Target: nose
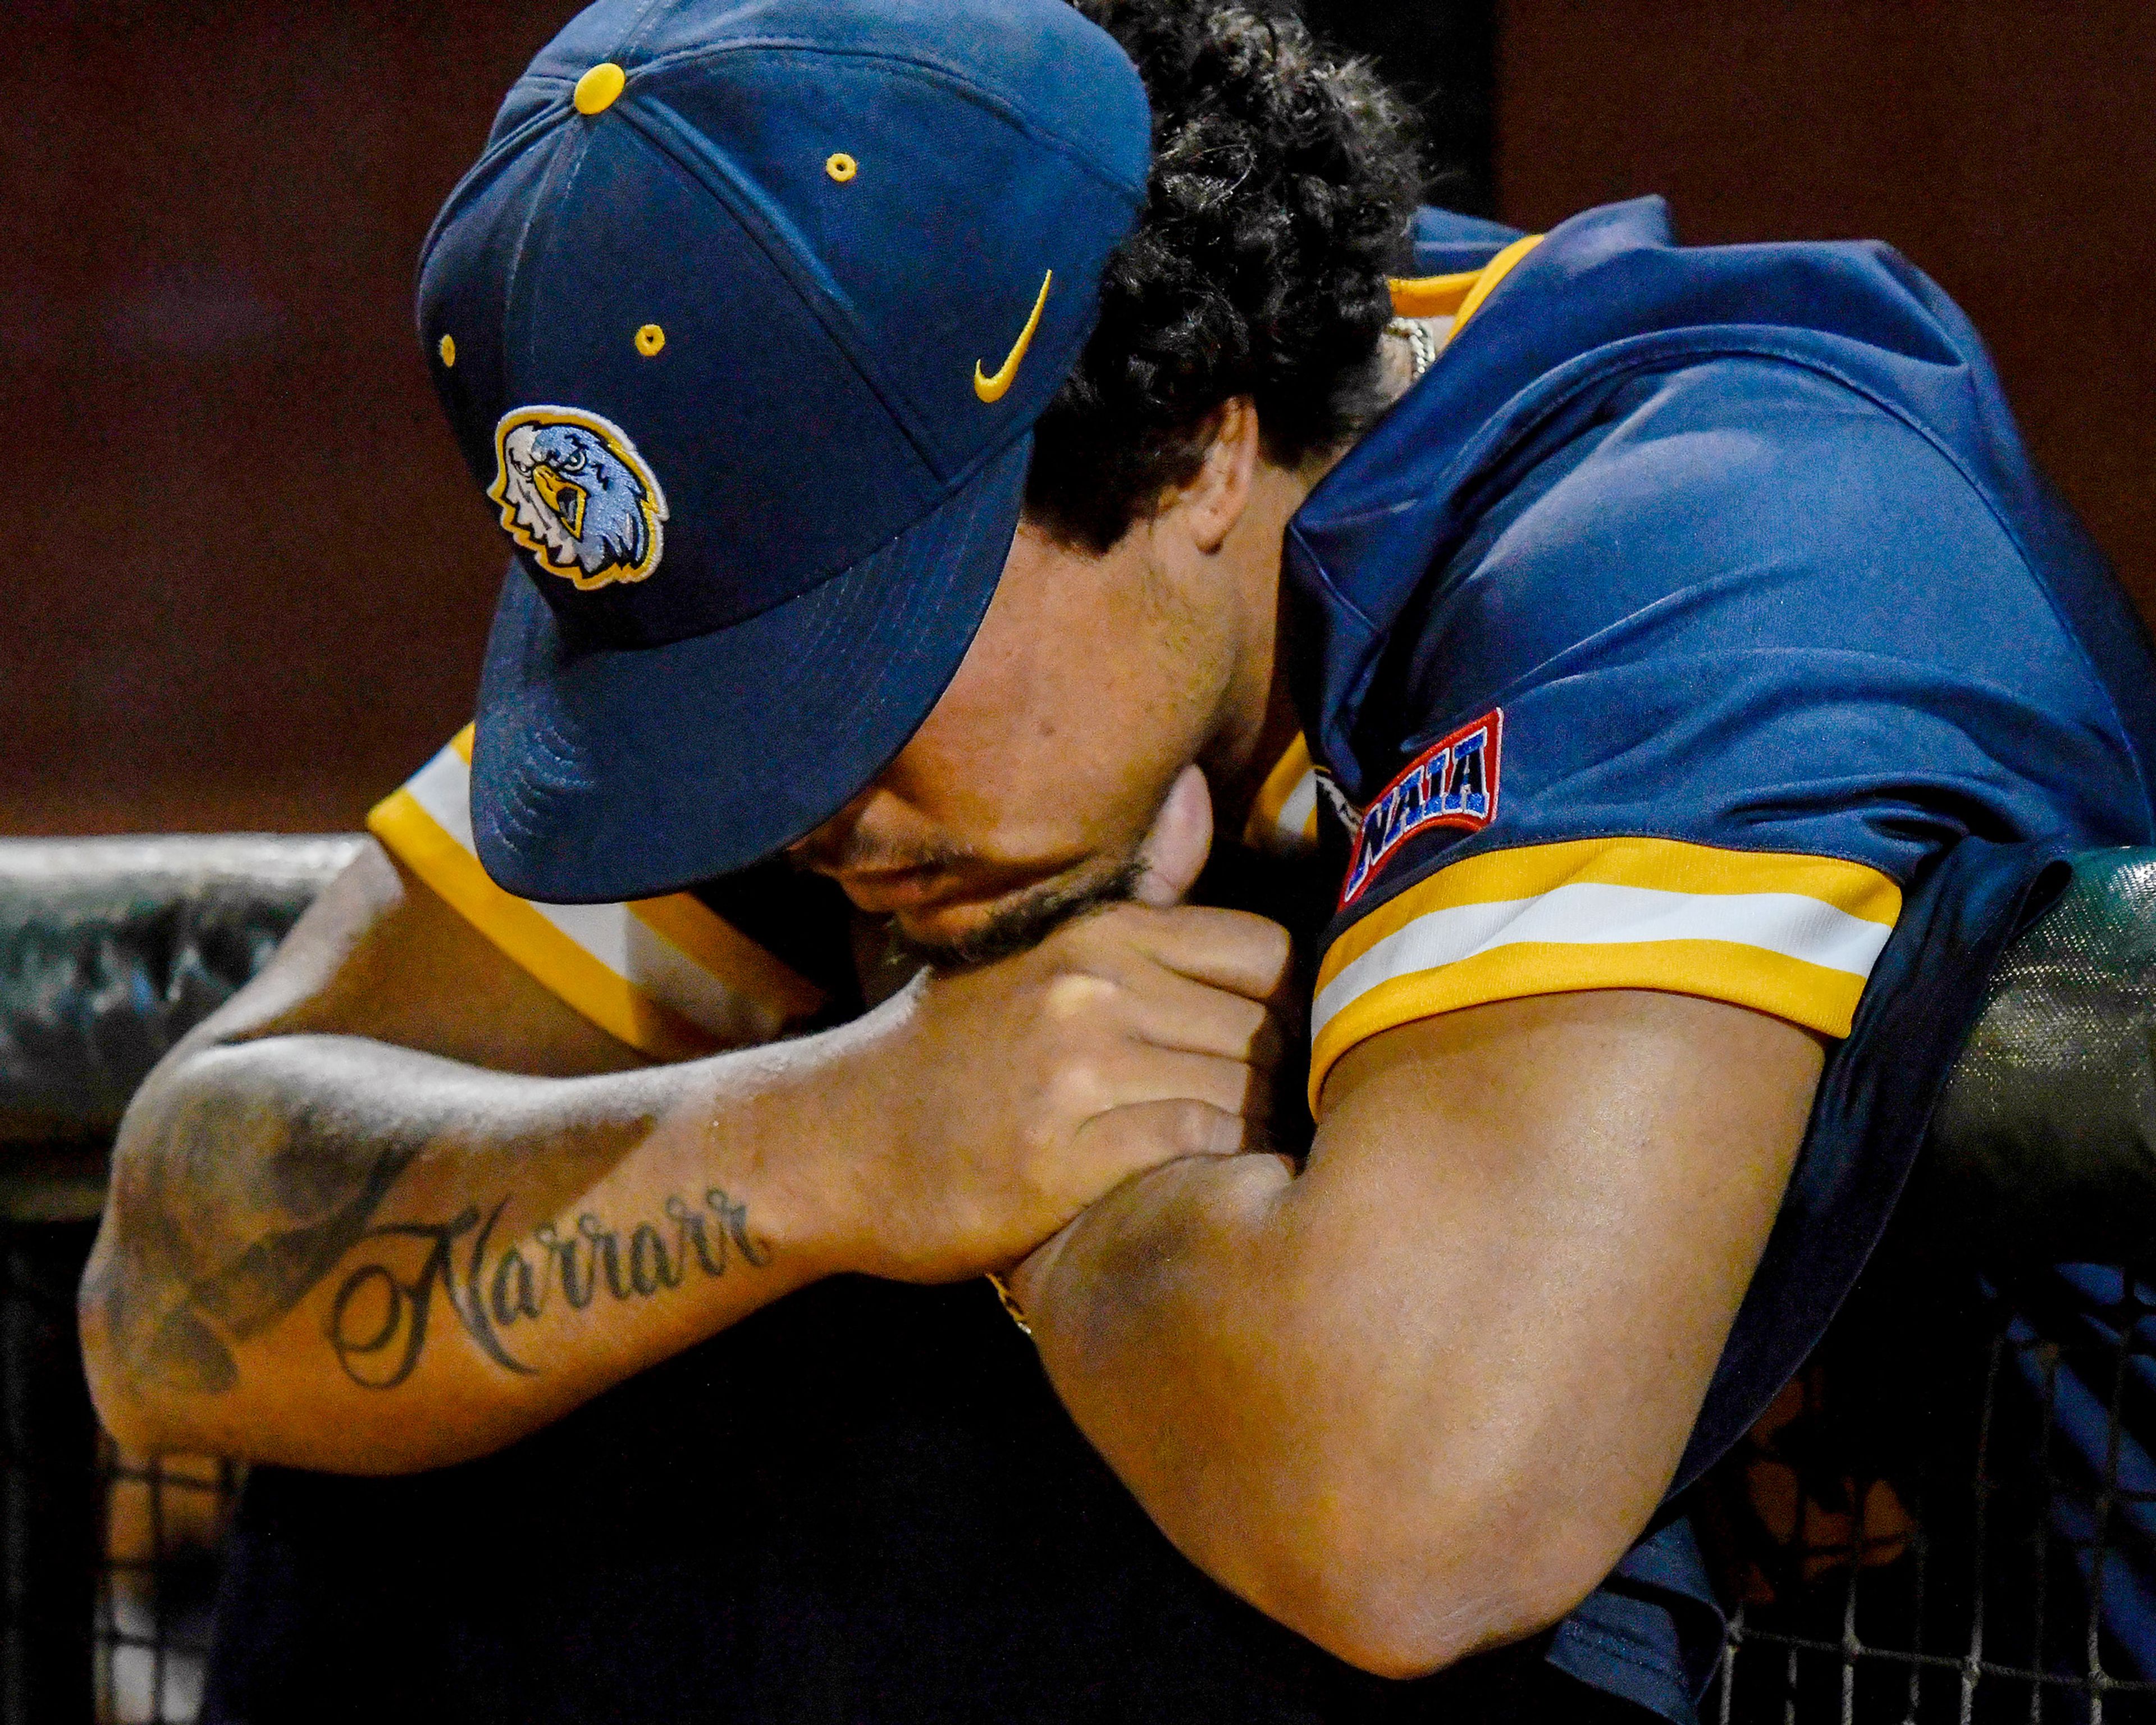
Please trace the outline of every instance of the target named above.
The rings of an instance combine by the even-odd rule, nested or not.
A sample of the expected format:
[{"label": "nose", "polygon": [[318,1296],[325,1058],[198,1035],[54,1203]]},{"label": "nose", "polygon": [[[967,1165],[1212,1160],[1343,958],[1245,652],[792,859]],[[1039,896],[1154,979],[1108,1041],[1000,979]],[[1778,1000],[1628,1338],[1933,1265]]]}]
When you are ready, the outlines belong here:
[{"label": "nose", "polygon": [[787,849],[787,856],[798,866],[828,874],[835,872],[857,860],[857,852],[884,848],[865,836],[865,823],[878,790],[873,783],[854,797],[835,814]]},{"label": "nose", "polygon": [[967,860],[968,853],[952,843],[950,834],[879,778],[829,819],[790,848],[788,853],[798,865],[841,879],[842,884],[871,877],[946,870]]}]

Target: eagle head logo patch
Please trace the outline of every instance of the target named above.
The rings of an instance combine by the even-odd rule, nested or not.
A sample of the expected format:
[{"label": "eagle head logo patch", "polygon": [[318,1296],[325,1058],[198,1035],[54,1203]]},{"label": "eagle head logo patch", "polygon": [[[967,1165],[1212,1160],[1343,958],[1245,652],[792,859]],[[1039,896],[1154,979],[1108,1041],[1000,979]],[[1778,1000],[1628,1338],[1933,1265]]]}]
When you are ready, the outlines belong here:
[{"label": "eagle head logo patch", "polygon": [[645,580],[660,559],[668,506],[658,481],[624,431],[600,415],[565,406],[540,405],[516,408],[501,418],[496,431],[497,475],[487,495],[500,507],[500,525],[546,572],[568,578],[580,591]]}]

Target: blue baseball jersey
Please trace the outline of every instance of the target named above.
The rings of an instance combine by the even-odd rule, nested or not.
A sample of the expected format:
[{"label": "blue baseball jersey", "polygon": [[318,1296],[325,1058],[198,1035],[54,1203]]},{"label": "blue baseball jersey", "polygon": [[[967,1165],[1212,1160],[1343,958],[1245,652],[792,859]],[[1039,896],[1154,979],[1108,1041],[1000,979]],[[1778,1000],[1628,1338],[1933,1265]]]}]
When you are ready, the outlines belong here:
[{"label": "blue baseball jersey", "polygon": [[[1671,989],[1778,1014],[1833,1040],[1804,1147],[1661,1516],[1599,1590],[1548,1638],[1402,1689],[1344,1669],[1218,1590],[1173,1552],[1085,1445],[984,1288],[918,1290],[845,1278],[781,1302],[499,1455],[417,1481],[351,1481],[257,1469],[243,1508],[207,1717],[263,1719],[319,1705],[318,1670],[370,1648],[353,1717],[516,1694],[520,1717],[670,1717],[733,1681],[746,1718],[852,1716],[901,1693],[921,1715],[1362,1720],[1427,1703],[1454,1717],[1614,1717],[1627,1702],[1686,1722],[1721,1642],[1721,1618],[1676,1498],[1754,1420],[1822,1334],[1881,1230],[1991,968],[2054,857],[2089,845],[2150,842],[2156,679],[2138,621],[2029,465],[1976,334],[1929,282],[1876,245],[1676,248],[1654,200],[1587,213],[1541,238],[1426,211],[1396,309],[1435,320],[1449,338],[1431,368],[1320,485],[1291,523],[1284,557],[1293,680],[1306,736],[1270,778],[1215,900],[1280,916],[1318,947],[1309,1098],[1347,1048],[1409,1019],[1487,1001],[1588,988]],[[466,732],[373,813],[377,836],[504,953],[617,1038],[661,1060],[761,1041],[859,1011],[846,912],[833,888],[768,869],[638,904],[542,906],[504,892],[474,855]],[[483,1598],[449,1563],[423,1604],[399,1553],[495,1547],[537,1500],[580,1506],[494,1566]],[[699,1488],[717,1461],[752,1513]]]},{"label": "blue baseball jersey", "polygon": [[[1589,211],[1540,239],[1473,235],[1487,259],[1439,362],[1322,482],[1291,524],[1286,549],[1298,703],[1339,824],[1341,886],[1317,981],[1310,1097],[1348,1047],[1408,1020],[1488,1001],[1587,988],[1654,988],[1722,1000],[1789,1019],[1835,1040],[1794,1181],[1672,1489],[1681,1490],[1754,1420],[1820,1335],[1882,1227],[1987,975],[2050,862],[2070,850],[2151,841],[2156,687],[2145,634],[2098,557],[2030,465],[1982,343],[1959,311],[1906,261],[1875,244],[1678,248],[1659,199]],[[1676,1522],[1661,1528],[1556,1637],[1551,1658],[1672,1718],[1686,1718],[1713,1640],[1695,1562]]]}]

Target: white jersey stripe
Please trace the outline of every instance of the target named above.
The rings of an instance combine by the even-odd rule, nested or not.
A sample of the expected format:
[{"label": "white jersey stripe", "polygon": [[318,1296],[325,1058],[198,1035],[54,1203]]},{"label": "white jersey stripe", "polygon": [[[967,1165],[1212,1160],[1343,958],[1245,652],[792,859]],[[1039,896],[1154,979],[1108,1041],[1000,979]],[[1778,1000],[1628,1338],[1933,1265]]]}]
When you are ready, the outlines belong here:
[{"label": "white jersey stripe", "polygon": [[[766,1040],[803,1006],[798,996],[814,995],[806,984],[791,978],[783,998],[762,999],[712,972],[626,904],[557,905],[517,900],[582,952],[638,993],[686,1019],[723,1045]],[[422,813],[478,867],[470,812],[470,768],[459,749],[454,744],[441,750],[403,788]]]},{"label": "white jersey stripe", "polygon": [[1316,819],[1318,793],[1317,773],[1314,768],[1301,774],[1288,793],[1273,824],[1281,845],[1291,852],[1308,846],[1316,839]]},{"label": "white jersey stripe", "polygon": [[1387,981],[1457,963],[1504,946],[1527,943],[1597,945],[1703,940],[1748,946],[1865,979],[1892,930],[1882,923],[1860,919],[1817,899],[1791,893],[1694,894],[1600,883],[1575,882],[1529,898],[1449,906],[1428,911],[1380,941],[1342,970],[1317,996],[1313,1012],[1314,1035],[1351,1002]]}]

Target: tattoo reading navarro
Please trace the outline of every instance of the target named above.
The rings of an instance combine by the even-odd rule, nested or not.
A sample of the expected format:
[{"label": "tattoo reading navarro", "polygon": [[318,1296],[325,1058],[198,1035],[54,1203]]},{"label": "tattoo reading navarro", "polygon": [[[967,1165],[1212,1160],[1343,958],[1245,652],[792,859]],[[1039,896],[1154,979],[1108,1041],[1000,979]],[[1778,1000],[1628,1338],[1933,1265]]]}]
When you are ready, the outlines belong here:
[{"label": "tattoo reading navarro", "polygon": [[444,1223],[400,1222],[373,1227],[360,1242],[410,1240],[424,1243],[418,1271],[407,1276],[379,1260],[356,1266],[338,1286],[326,1323],[327,1339],[346,1376],[362,1387],[388,1389],[403,1383],[417,1368],[438,1291],[470,1338],[500,1367],[528,1375],[537,1370],[511,1355],[501,1336],[520,1322],[539,1318],[557,1294],[572,1309],[583,1310],[603,1292],[615,1301],[646,1298],[682,1284],[692,1260],[704,1276],[724,1276],[732,1249],[751,1267],[762,1267],[769,1257],[748,1235],[747,1204],[712,1187],[700,1209],[670,1194],[664,1204],[672,1238],[649,1222],[639,1223],[626,1239],[587,1212],[566,1236],[550,1222],[533,1230],[531,1256],[519,1242],[490,1255],[490,1243],[508,1198],[484,1214],[474,1205]]}]

